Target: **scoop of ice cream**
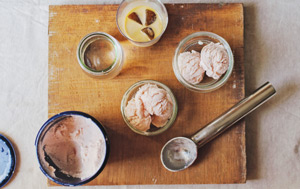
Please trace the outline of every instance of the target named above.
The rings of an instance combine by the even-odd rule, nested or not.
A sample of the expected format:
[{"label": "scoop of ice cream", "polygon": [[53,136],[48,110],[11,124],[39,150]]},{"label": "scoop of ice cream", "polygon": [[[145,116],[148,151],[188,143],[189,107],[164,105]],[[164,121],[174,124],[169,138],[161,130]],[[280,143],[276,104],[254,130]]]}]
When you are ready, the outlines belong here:
[{"label": "scoop of ice cream", "polygon": [[225,73],[227,71],[229,64],[229,57],[227,52],[225,48],[222,44],[218,43],[212,43],[211,41],[211,43],[203,47],[202,51],[201,52],[201,60],[200,64],[202,68],[206,71],[206,75],[215,79],[219,79],[221,75]]},{"label": "scoop of ice cream", "polygon": [[44,168],[46,168],[52,177],[56,177],[55,173],[57,167],[62,173],[76,178],[85,179],[94,175],[101,166],[105,158],[106,148],[105,140],[104,136],[98,127],[92,120],[81,116],[74,116],[67,117],[55,124],[48,130],[46,132],[39,145],[39,155]]},{"label": "scoop of ice cream", "polygon": [[151,117],[149,113],[145,110],[143,105],[142,102],[136,103],[135,98],[132,98],[128,103],[126,107],[125,108],[125,115],[131,124],[137,129],[141,131],[146,131],[151,128],[150,127],[151,121]]},{"label": "scoop of ice cream", "polygon": [[145,108],[150,115],[152,115],[152,124],[158,127],[160,127],[164,126],[172,114],[172,110],[173,106],[171,98],[167,91],[161,88],[160,88],[156,85],[151,84],[147,84],[142,86],[136,94],[135,99],[141,99],[141,101],[144,105]]},{"label": "scoop of ice cream", "polygon": [[204,70],[200,65],[200,59],[201,61],[200,53],[193,50],[190,52],[186,52],[180,53],[180,55],[178,57],[178,62],[179,70],[183,78],[187,81],[192,84],[196,84],[202,81],[204,74],[205,71]]},{"label": "scoop of ice cream", "polygon": [[173,105],[170,95],[168,94],[166,90],[160,88],[156,85],[152,84],[146,84],[140,87],[135,96],[135,97],[130,100],[125,108],[125,115],[132,125],[136,128],[142,131],[147,131],[150,127],[152,121],[153,126],[159,127],[163,127],[171,116],[172,115]]},{"label": "scoop of ice cream", "polygon": [[[163,107],[165,107],[160,109],[163,110],[160,115],[155,114],[151,117],[153,118],[152,120],[152,124],[156,126],[157,127],[162,127],[167,123],[171,116],[173,111],[173,105],[171,99],[168,99],[166,103],[163,104]],[[167,98],[169,98],[168,96]]]}]

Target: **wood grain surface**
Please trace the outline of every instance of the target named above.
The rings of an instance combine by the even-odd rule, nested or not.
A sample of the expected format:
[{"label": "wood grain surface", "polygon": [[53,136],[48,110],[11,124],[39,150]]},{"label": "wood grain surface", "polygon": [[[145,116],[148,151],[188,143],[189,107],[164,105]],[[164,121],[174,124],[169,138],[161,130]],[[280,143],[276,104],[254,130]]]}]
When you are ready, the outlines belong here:
[{"label": "wood grain surface", "polygon": [[[170,139],[177,136],[189,136],[232,106],[244,97],[244,71],[243,60],[244,56],[243,23],[243,4],[166,4],[169,16],[169,23],[166,31],[159,42],[153,46],[144,48],[134,46],[121,35],[116,26],[115,17],[118,5],[76,5],[50,6],[49,27],[49,72],[48,107],[49,117],[63,111],[72,110],[83,111],[93,116],[106,126],[111,143],[111,151],[108,163],[103,172],[87,185],[128,185],[151,184],[191,184],[214,183],[244,183],[246,179],[245,124],[243,120],[239,122],[232,128],[199,150],[199,156],[193,166],[181,172],[173,173],[166,170],[160,162],[160,151],[164,144]],[[192,92],[183,87],[177,80],[172,70],[172,60],[175,49],[181,39],[190,34],[199,31],[208,31],[213,32],[225,38],[232,48],[235,62],[233,73],[228,82],[221,88],[211,93],[203,94]],[[177,118],[173,126],[165,133],[152,137],[141,136],[131,131],[123,121],[120,110],[120,105],[123,94],[133,83],[145,79],[151,79],[159,81],[170,87],[177,99],[179,109]],[[105,81],[92,78],[88,76],[81,70],[76,58],[76,49],[80,39],[87,34],[96,31],[102,31],[110,34],[119,40],[125,52],[125,59],[124,66],[120,74],[114,79]],[[50,181],[49,185],[56,185]]]}]

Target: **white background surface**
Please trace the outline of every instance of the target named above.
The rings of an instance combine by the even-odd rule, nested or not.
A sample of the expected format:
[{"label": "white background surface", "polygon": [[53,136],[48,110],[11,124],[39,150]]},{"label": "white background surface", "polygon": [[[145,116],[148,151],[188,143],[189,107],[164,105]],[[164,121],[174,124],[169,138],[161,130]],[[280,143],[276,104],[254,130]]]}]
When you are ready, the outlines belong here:
[{"label": "white background surface", "polygon": [[[300,51],[298,47],[300,39],[300,0],[246,0],[244,1],[222,1],[226,2],[244,2],[245,28],[245,61],[246,95],[266,81],[273,83],[278,92],[272,100],[251,114],[246,119],[247,157],[247,184],[217,185],[177,185],[176,188],[272,188],[300,188],[300,69]],[[47,188],[46,178],[39,169],[35,153],[34,141],[39,128],[47,120],[48,28],[48,4],[55,4],[108,4],[117,3],[121,1],[81,0],[53,0],[48,2],[40,0],[0,0],[0,129],[0,133],[9,137],[17,150],[18,162],[16,171],[12,180],[5,188]],[[161,186],[106,186],[97,188],[163,188],[172,189],[176,186]],[[178,2],[195,2],[199,3],[210,2],[220,2],[215,0],[211,1],[169,1],[163,3]],[[95,188],[97,187],[77,187],[81,188]]]}]

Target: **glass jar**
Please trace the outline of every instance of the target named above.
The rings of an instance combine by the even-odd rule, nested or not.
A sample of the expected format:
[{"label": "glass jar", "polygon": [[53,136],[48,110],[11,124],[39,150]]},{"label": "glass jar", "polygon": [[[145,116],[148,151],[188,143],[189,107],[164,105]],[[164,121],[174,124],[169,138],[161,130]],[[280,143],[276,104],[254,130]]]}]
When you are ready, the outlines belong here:
[{"label": "glass jar", "polygon": [[[197,32],[188,36],[181,40],[175,51],[172,64],[174,73],[179,82],[183,85],[188,89],[194,91],[204,93],[213,91],[219,88],[225,84],[229,78],[233,70],[234,62],[232,51],[227,41],[218,35],[210,32]],[[216,43],[221,43],[225,48],[227,52],[229,59],[229,65],[228,69],[220,78],[216,80],[205,75],[203,80],[197,84],[192,84],[186,81],[181,74],[179,69],[178,62],[178,57],[181,53],[194,50],[200,52],[203,47],[211,42]]]},{"label": "glass jar", "polygon": [[90,76],[95,77],[101,79],[111,79],[118,75],[122,68],[124,60],[124,53],[121,45],[115,38],[108,34],[103,32],[95,32],[87,35],[81,40],[78,46],[77,51],[77,59],[80,66],[84,72]]},{"label": "glass jar", "polygon": [[[134,84],[127,90],[123,96],[121,103],[121,113],[124,120],[124,121],[131,130],[138,134],[148,136],[152,136],[160,134],[164,132],[171,127],[175,120],[177,116],[177,112],[178,108],[176,99],[171,90],[165,85],[157,81],[151,80],[143,80]],[[130,100],[134,97],[139,88],[146,84],[154,84],[160,88],[164,89],[169,95],[171,99],[173,105],[172,114],[168,121],[167,122],[163,127],[157,128],[154,126],[148,130],[146,131],[142,131],[135,128],[130,122],[125,115],[125,108]]]},{"label": "glass jar", "polygon": [[[125,37],[133,44],[137,46],[143,47],[147,47],[153,45],[158,42],[161,37],[165,31],[167,27],[168,23],[168,14],[166,9],[163,3],[159,0],[124,0],[120,3],[116,16],[116,20],[118,28],[121,34]],[[130,38],[127,33],[125,27],[125,21],[126,17],[130,11],[139,6],[145,6],[149,7],[153,9],[158,13],[160,18],[161,18],[162,24],[162,32],[158,36],[153,39],[149,41],[143,42],[136,41]]]}]

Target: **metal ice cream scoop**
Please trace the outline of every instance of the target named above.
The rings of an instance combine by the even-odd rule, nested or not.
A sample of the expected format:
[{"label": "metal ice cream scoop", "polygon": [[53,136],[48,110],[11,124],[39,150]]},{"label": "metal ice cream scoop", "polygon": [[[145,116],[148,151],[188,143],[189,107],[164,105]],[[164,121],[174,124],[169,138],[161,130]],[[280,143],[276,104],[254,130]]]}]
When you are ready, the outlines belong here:
[{"label": "metal ice cream scoop", "polygon": [[175,172],[188,168],[195,161],[197,157],[197,153],[198,149],[210,141],[223,132],[235,123],[241,119],[261,105],[275,95],[276,91],[272,85],[268,82],[267,82],[250,95],[239,102],[230,109],[217,118],[211,122],[194,134],[191,138],[183,137],[176,137],[170,140],[166,143],[162,149],[161,154],[161,159],[162,163],[166,169],[170,171]]}]

